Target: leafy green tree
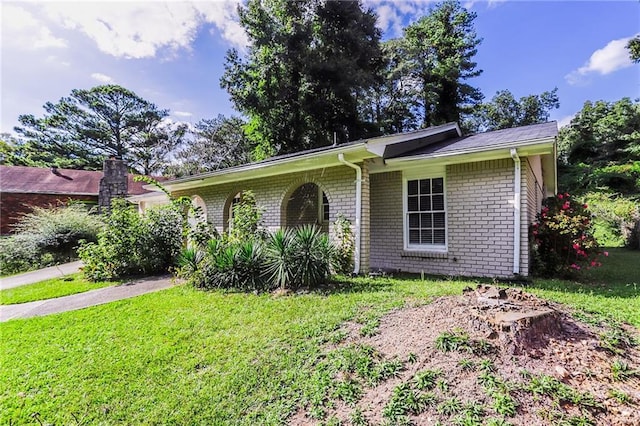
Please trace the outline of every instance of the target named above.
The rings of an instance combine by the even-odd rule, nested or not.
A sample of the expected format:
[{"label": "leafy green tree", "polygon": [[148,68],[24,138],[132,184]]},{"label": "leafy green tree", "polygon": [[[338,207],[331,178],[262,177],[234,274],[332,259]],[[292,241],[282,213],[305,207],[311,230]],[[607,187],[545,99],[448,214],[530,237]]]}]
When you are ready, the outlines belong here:
[{"label": "leafy green tree", "polygon": [[380,33],[375,26],[376,16],[371,10],[363,10],[359,1],[340,2],[272,0],[268,1],[250,0],[240,11],[240,22],[247,32],[251,43],[246,58],[242,58],[237,50],[230,50],[227,54],[224,74],[220,85],[228,91],[237,109],[249,118],[246,128],[248,137],[256,144],[255,156],[259,158],[278,153],[286,153],[331,144],[334,132],[340,141],[362,137],[367,127],[361,122],[358,112],[358,98],[373,85],[382,63],[379,43]]},{"label": "leafy green tree", "polygon": [[169,173],[177,176],[188,175],[234,166],[251,162],[254,146],[245,135],[244,129],[245,123],[242,119],[235,117],[226,117],[219,115],[213,119],[204,119],[198,122],[180,149],[174,153],[176,161],[168,170]]},{"label": "leafy green tree", "polygon": [[624,98],[615,102],[600,101],[594,102],[588,101],[571,121],[570,125],[561,129],[558,138],[559,155],[562,167],[560,176],[562,185],[568,190],[581,192],[606,187],[612,191],[630,195],[640,195],[640,101]]},{"label": "leafy green tree", "polygon": [[427,127],[453,121],[460,121],[461,116],[471,111],[472,107],[481,101],[483,96],[479,89],[472,86],[464,81],[482,74],[473,60],[481,40],[476,34],[473,23],[477,15],[463,8],[458,1],[448,0],[433,7],[429,14],[404,29],[403,37],[393,44],[395,57],[399,59],[396,69],[400,79],[407,87],[411,87],[418,102],[418,109],[416,113],[421,122],[420,127]]},{"label": "leafy green tree", "polygon": [[141,173],[151,173],[159,168],[169,150],[155,149],[160,142],[173,146],[178,143],[181,132],[168,132],[163,127],[163,119],[168,116],[168,111],[159,109],[153,104],[141,98],[131,91],[116,85],[102,85],[88,90],[74,89],[69,97],[64,97],[57,103],[48,102],[44,105],[45,115],[41,118],[37,118],[33,115],[21,115],[19,119],[21,126],[14,129],[25,139],[24,148],[30,151],[42,152],[44,158],[39,160],[66,167],[94,169],[101,169],[103,156],[117,156],[123,158],[132,168]]},{"label": "leafy green tree", "polygon": [[637,35],[629,41],[626,47],[629,50],[630,56],[633,62],[638,63],[640,62],[640,35]]},{"label": "leafy green tree", "polygon": [[552,109],[559,108],[559,101],[557,93],[557,87],[551,91],[546,91],[538,95],[530,95],[522,97],[518,100],[514,98],[513,94],[508,90],[498,91],[491,101],[480,105],[473,112],[465,123],[465,127],[474,131],[488,131],[541,123],[548,121]]},{"label": "leafy green tree", "polygon": [[155,114],[147,114],[143,118],[140,124],[141,131],[134,136],[129,151],[129,159],[128,166],[134,169],[144,175],[156,174],[160,172],[167,172],[170,167],[169,157],[182,142],[188,130],[188,125],[185,123],[178,123],[166,121]]},{"label": "leafy green tree", "polygon": [[411,80],[406,78],[404,74],[403,52],[400,45],[403,40],[393,39],[382,44],[384,64],[378,84],[368,91],[360,100],[360,113],[363,121],[370,123],[372,133],[378,132],[384,134],[400,133],[405,131],[417,129],[419,125],[418,109],[419,102],[415,92],[415,86]]}]

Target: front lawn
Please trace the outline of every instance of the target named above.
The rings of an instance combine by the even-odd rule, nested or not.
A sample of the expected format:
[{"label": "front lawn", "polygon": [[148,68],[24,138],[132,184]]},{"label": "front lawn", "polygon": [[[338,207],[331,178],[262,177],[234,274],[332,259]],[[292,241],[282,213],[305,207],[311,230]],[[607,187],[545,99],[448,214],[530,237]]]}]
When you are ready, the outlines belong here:
[{"label": "front lawn", "polygon": [[459,293],[466,283],[446,281],[433,282],[384,280],[356,280],[351,291],[278,297],[216,292],[206,293],[184,286],[88,309],[26,320],[16,320],[1,324],[3,373],[0,377],[1,424],[21,424],[33,422],[32,416],[36,411],[44,424],[73,424],[76,418],[84,424],[278,424],[295,410],[296,404],[314,385],[309,379],[322,346],[339,324],[362,311],[378,311],[401,305],[406,298],[425,301],[429,296]]},{"label": "front lawn", "polygon": [[68,275],[64,277],[56,278],[0,291],[0,305],[16,304],[48,299],[70,295],[109,286],[117,285],[120,282],[92,282],[85,279],[81,273],[77,273]]},{"label": "front lawn", "polygon": [[[330,292],[278,297],[274,296],[217,292],[206,293],[184,286],[83,310],[25,320],[15,320],[0,324],[2,368],[0,379],[0,424],[198,424],[279,425],[303,403],[322,396],[315,393],[326,376],[315,374],[324,345],[340,338],[335,331],[341,323],[354,317],[364,323],[375,323],[377,315],[396,306],[426,302],[434,296],[457,294],[470,283],[462,281],[403,279],[356,279],[346,280],[347,288]],[[611,315],[640,327],[640,297],[627,281],[615,279],[608,289],[559,281],[539,281],[530,289],[534,292],[579,308]],[[638,264],[640,253],[635,252],[628,258]]]},{"label": "front lawn", "polygon": [[526,290],[543,297],[567,304],[581,310],[605,314],[617,320],[627,322],[640,328],[640,251],[632,251],[621,248],[608,248],[609,256],[603,260],[603,266],[584,273],[580,278],[583,283],[561,280],[536,280],[533,286]]}]

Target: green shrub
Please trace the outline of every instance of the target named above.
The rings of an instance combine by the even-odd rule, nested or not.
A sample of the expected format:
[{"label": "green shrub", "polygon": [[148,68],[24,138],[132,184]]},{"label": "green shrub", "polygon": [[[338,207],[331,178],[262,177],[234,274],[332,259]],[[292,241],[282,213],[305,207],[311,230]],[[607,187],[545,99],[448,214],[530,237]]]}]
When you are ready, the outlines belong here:
[{"label": "green shrub", "polygon": [[29,213],[25,215],[15,228],[17,232],[14,236],[2,239],[0,243],[0,268],[3,274],[22,272],[28,270],[63,263],[77,258],[76,250],[82,241],[96,241],[98,233],[103,225],[99,217],[90,213],[82,204],[72,203],[72,204],[49,208],[36,207]]},{"label": "green shrub", "polygon": [[191,281],[194,286],[205,289],[222,288],[244,291],[268,291],[276,288],[293,289],[303,286],[314,287],[325,281],[331,274],[331,261],[334,249],[326,234],[322,234],[316,227],[304,226],[294,230],[279,230],[267,236],[266,240],[259,238],[249,238],[242,242],[227,236],[209,240],[206,251],[201,248],[184,249],[179,257],[179,274]]},{"label": "green shrub", "polygon": [[5,276],[43,267],[54,265],[54,260],[52,255],[41,252],[37,244],[37,235],[33,234],[18,234],[13,236],[0,238],[0,273]]},{"label": "green shrub", "polygon": [[296,229],[294,240],[294,264],[295,272],[293,286],[297,286],[314,287],[324,282],[331,274],[331,264],[334,254],[334,250],[333,246],[330,242],[327,234],[323,234],[318,227],[309,225],[304,225]]},{"label": "green shrub", "polygon": [[237,283],[233,286],[244,291],[260,291],[264,290],[265,280],[264,263],[265,261],[262,244],[259,240],[255,241],[249,240],[237,246],[235,261],[235,267],[237,271]]},{"label": "green shrub", "polygon": [[547,198],[543,203],[542,211],[537,215],[537,219],[532,228],[534,247],[535,272],[543,276],[570,275],[580,270],[600,266],[598,259],[600,252],[599,247],[591,232],[591,216],[586,206],[573,199],[570,194],[566,193]]},{"label": "green shrub", "polygon": [[83,245],[78,252],[85,265],[84,272],[87,278],[94,280],[110,280],[133,275],[145,275],[167,271],[179,255],[182,247],[183,237],[184,216],[179,205],[175,204],[150,208],[141,215],[126,200],[118,199],[112,203],[110,211],[105,219],[107,225],[98,235],[97,242]]},{"label": "green shrub", "polygon": [[612,247],[618,247],[625,246],[631,248],[640,248],[640,238],[638,225],[640,222],[640,201],[618,195],[599,192],[590,192],[583,197],[583,201],[586,203],[593,214],[593,235],[601,246]]},{"label": "green shrub", "polygon": [[284,289],[290,286],[294,279],[296,273],[294,261],[295,257],[294,234],[293,230],[289,229],[279,229],[270,235],[266,241],[266,255],[268,260],[266,264],[266,271],[269,276],[269,280],[277,287]]},{"label": "green shrub", "polygon": [[262,208],[256,204],[255,196],[252,191],[248,190],[242,192],[241,197],[239,202],[233,206],[233,214],[231,219],[229,237],[234,242],[245,241],[262,235],[262,229],[261,224],[263,212]]},{"label": "green shrub", "polygon": [[337,272],[343,274],[349,274],[353,269],[353,259],[355,244],[353,233],[351,227],[351,223],[343,214],[339,213],[334,223],[335,241],[336,246],[334,260],[334,265]]}]

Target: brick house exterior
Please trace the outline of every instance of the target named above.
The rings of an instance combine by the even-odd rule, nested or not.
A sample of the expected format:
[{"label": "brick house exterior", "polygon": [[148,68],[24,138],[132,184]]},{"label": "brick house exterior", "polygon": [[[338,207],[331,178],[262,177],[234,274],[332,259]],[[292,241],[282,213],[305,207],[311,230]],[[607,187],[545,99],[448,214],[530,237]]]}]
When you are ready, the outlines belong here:
[{"label": "brick house exterior", "polygon": [[21,166],[8,166],[0,165],[0,234],[5,235],[11,233],[14,226],[24,214],[30,213],[35,206],[44,208],[61,205],[73,201],[83,202],[89,206],[109,205],[111,198],[119,196],[147,194],[151,192],[143,188],[144,182],[134,182],[132,174],[128,174],[126,166],[121,160],[109,159],[105,161],[105,171],[92,171],[51,168],[52,169]]},{"label": "brick house exterior", "polygon": [[221,232],[227,231],[233,199],[244,190],[253,190],[258,206],[264,210],[263,223],[269,229],[315,222],[333,235],[335,221],[340,213],[349,220],[358,240],[356,272],[361,273],[380,269],[385,270],[458,276],[510,277],[528,275],[530,263],[528,229],[540,208],[542,199],[556,192],[555,140],[558,126],[553,122],[485,133],[464,137],[455,123],[403,134],[382,137],[275,158],[261,162],[168,181],[163,184],[176,196],[190,196],[202,203],[209,221]]}]

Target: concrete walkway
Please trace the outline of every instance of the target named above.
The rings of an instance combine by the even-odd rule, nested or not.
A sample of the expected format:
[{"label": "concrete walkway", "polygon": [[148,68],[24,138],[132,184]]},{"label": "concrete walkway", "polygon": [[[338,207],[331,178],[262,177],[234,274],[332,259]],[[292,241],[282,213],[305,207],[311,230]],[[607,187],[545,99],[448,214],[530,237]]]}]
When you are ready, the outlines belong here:
[{"label": "concrete walkway", "polygon": [[174,281],[171,276],[166,276],[146,278],[124,284],[111,287],[107,287],[64,297],[13,305],[0,305],[0,322],[7,321],[13,319],[34,317],[75,310],[128,298],[168,288],[174,285]]},{"label": "concrete walkway", "polygon": [[38,282],[79,272],[82,262],[80,261],[76,261],[33,271],[0,279],[0,290],[7,289]]}]

